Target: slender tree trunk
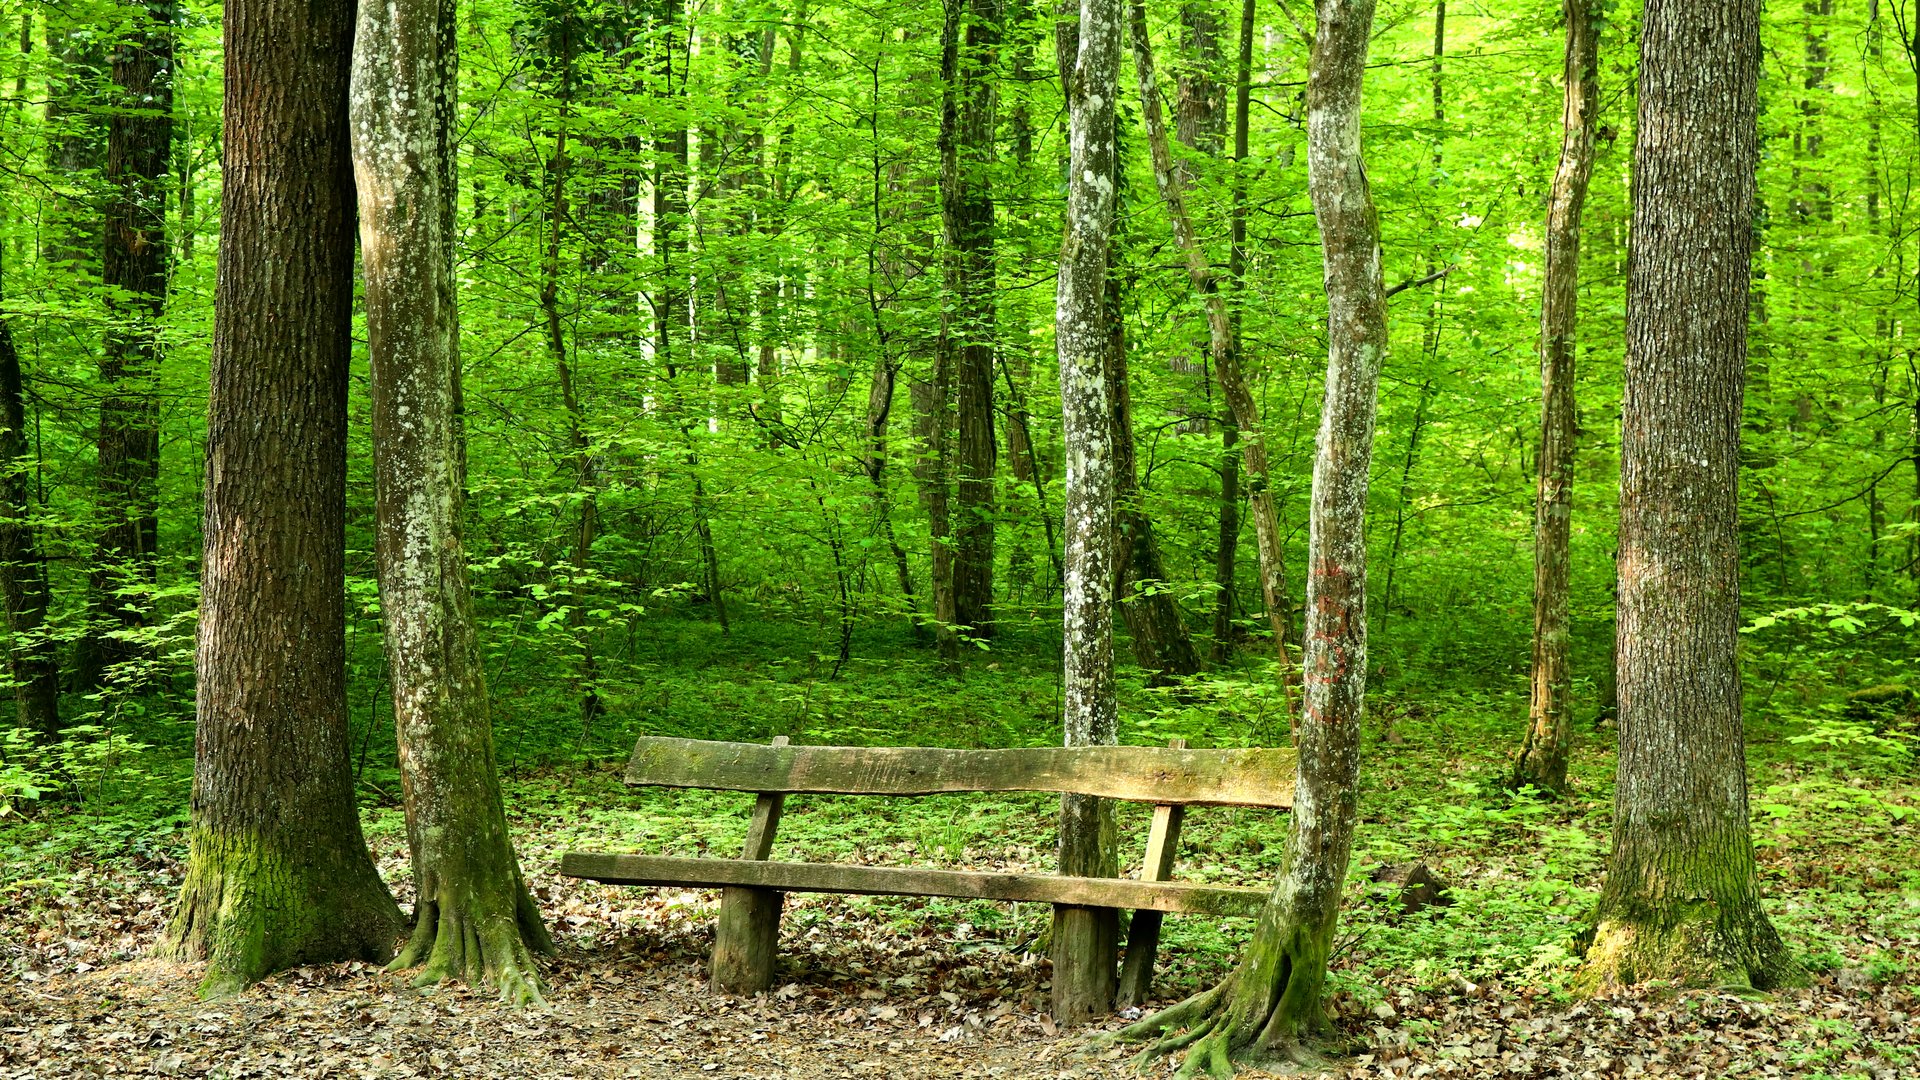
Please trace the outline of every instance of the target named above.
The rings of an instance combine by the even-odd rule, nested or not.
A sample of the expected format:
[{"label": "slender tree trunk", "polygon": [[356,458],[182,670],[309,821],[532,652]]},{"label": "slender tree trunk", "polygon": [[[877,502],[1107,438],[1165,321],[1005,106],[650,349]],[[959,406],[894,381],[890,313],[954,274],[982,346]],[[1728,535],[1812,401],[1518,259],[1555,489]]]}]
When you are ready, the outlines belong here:
[{"label": "slender tree trunk", "polygon": [[8,655],[19,724],[47,743],[57,739],[60,729],[59,710],[60,672],[57,651],[44,629],[50,605],[47,561],[40,549],[32,518],[37,509],[27,429],[25,381],[10,319],[0,316],[0,516],[0,596],[4,597],[10,642]]},{"label": "slender tree trunk", "polygon": [[1176,242],[1183,252],[1192,284],[1205,303],[1214,371],[1244,441],[1240,454],[1250,476],[1249,509],[1255,525],[1263,598],[1274,639],[1281,680],[1291,699],[1291,663],[1286,644],[1291,617],[1284,567],[1284,547],[1264,439],[1260,433],[1258,408],[1242,370],[1239,344],[1217,277],[1198,241],[1172,159],[1164,124],[1143,0],[1133,0],[1130,17],[1141,104],[1158,190],[1170,217]]},{"label": "slender tree trunk", "polygon": [[1435,392],[1433,379],[1422,380],[1401,466],[1392,531],[1387,555],[1385,581],[1382,593],[1377,629],[1383,632],[1391,616],[1395,596],[1398,562],[1403,546],[1408,515],[1407,510],[1412,501],[1412,478],[1419,459],[1420,444],[1427,424],[1427,412]]},{"label": "slender tree trunk", "polygon": [[453,978],[497,987],[509,1002],[538,1001],[542,992],[532,953],[550,951],[552,945],[522,878],[508,832],[496,770],[487,692],[476,636],[462,537],[465,461],[456,297],[453,278],[455,197],[453,133],[456,73],[454,0],[398,0],[361,6],[354,46],[351,105],[355,175],[358,184],[371,380],[376,492],[376,553],[416,895],[412,936],[392,966],[420,967],[419,986]]},{"label": "slender tree trunk", "polygon": [[1791,961],[1761,907],[1748,815],[1739,671],[1738,453],[1747,329],[1751,221],[1756,160],[1756,82],[1760,56],[1758,0],[1650,1],[1642,27],[1622,440],[1619,612],[1619,757],[1612,852],[1580,984],[1590,990],[1663,978],[1701,986],[1777,986],[1791,971]]},{"label": "slender tree trunk", "polygon": [[104,234],[103,283],[109,291],[110,324],[100,373],[105,390],[99,412],[97,487],[101,528],[90,573],[90,626],[79,647],[79,683],[87,688],[101,685],[113,666],[150,654],[124,637],[149,623],[157,566],[157,486],[159,471],[159,406],[153,381],[159,363],[158,324],[167,293],[166,192],[172,149],[173,8],[169,1],[138,5],[136,27],[112,49],[111,78],[115,107],[107,123],[106,187],[109,199]]},{"label": "slender tree trunk", "polygon": [[[1113,662],[1114,509],[1113,406],[1109,393],[1105,294],[1115,206],[1115,103],[1123,18],[1119,0],[1079,0],[1077,26],[1064,8],[1057,32],[1069,113],[1069,159],[1066,222],[1056,290],[1056,334],[1066,460],[1063,696],[1066,745],[1111,744],[1116,740],[1117,714]],[[1110,909],[1057,906],[1053,923],[1054,1017],[1076,1024],[1110,1012],[1116,990],[1117,913]],[[1111,804],[1082,796],[1062,796],[1059,872],[1087,876],[1112,876],[1118,872]]]},{"label": "slender tree trunk", "polygon": [[[1173,65],[1176,87],[1172,105],[1174,136],[1184,147],[1210,158],[1219,156],[1223,149],[1226,109],[1217,0],[1181,0],[1178,14],[1179,44]],[[1187,417],[1178,430],[1194,433],[1205,433],[1213,422],[1209,366],[1182,348],[1175,353],[1170,366],[1190,404],[1184,411]],[[1185,190],[1200,181],[1195,159],[1182,159],[1175,162],[1178,181]],[[1203,352],[1208,346],[1204,340],[1199,347]]]},{"label": "slender tree trunk", "polygon": [[[931,580],[935,611],[935,631],[941,663],[951,671],[959,663],[961,634],[971,628],[961,625],[957,580],[959,539],[955,534],[953,484],[957,464],[953,387],[961,341],[952,331],[952,319],[943,309],[930,379],[913,383],[910,390],[921,449],[918,472],[929,520]],[[958,170],[958,56],[964,9],[963,0],[943,0],[940,71],[942,91],[938,145],[941,215],[949,249],[957,245],[956,229]],[[956,291],[962,259],[950,249],[945,256],[948,291]]]},{"label": "slender tree trunk", "polygon": [[310,962],[387,959],[402,921],[365,845],[353,794],[345,672],[345,503],[347,391],[351,357],[353,186],[348,169],[347,90],[354,7],[335,0],[231,0],[226,7],[222,222],[207,435],[201,609],[196,667],[196,750],[187,872],[161,953],[209,963],[202,993],[236,991],[278,970]]},{"label": "slender tree trunk", "polygon": [[952,365],[954,497],[952,507],[953,622],[970,638],[991,638],[992,623],[997,445],[993,420],[996,282],[994,203],[990,185],[997,92],[995,81],[1000,41],[1001,0],[946,0],[946,24],[943,34],[943,104],[940,146],[942,213],[948,251],[945,261],[946,283],[952,309],[942,327]]},{"label": "slender tree trunk", "polygon": [[1181,1027],[1191,1030],[1161,1039],[1155,1050],[1189,1048],[1181,1073],[1232,1076],[1234,1061],[1279,1055],[1308,1059],[1307,1041],[1327,1025],[1321,995],[1357,817],[1357,780],[1366,673],[1365,515],[1378,375],[1388,346],[1378,227],[1360,150],[1361,89],[1373,14],[1372,0],[1319,0],[1307,96],[1310,193],[1322,239],[1328,307],[1329,366],[1314,472],[1309,558],[1304,708],[1301,720],[1296,796],[1278,882],[1241,962],[1220,985],[1127,1030],[1138,1038]]},{"label": "slender tree trunk", "polygon": [[100,218],[91,213],[102,160],[99,73],[110,66],[104,51],[105,37],[87,22],[87,14],[62,5],[38,5],[45,14],[45,31],[49,63],[45,120],[48,170],[51,182],[61,197],[52,207],[50,237],[44,250],[48,262],[69,264],[71,269],[97,272],[101,246]]},{"label": "slender tree trunk", "polygon": [[920,620],[908,554],[899,541],[891,517],[891,492],[887,477],[888,452],[887,437],[898,372],[897,364],[886,355],[883,339],[881,354],[877,357],[870,381],[866,416],[867,452],[863,465],[872,488],[872,501],[876,526],[888,547],[901,596],[908,609],[914,636],[918,642],[927,639],[926,625]]},{"label": "slender tree trunk", "polygon": [[[1220,425],[1222,448],[1215,575],[1216,590],[1211,661],[1219,665],[1227,660],[1235,639],[1237,547],[1240,529],[1240,463],[1237,424],[1230,419]],[[1249,151],[1252,49],[1256,13],[1255,0],[1243,0],[1238,40],[1233,127],[1233,159],[1235,163],[1231,188],[1229,274],[1236,293],[1245,294],[1247,183],[1245,164]],[[1234,341],[1239,342],[1243,304],[1237,304],[1229,316]]]},{"label": "slender tree trunk", "polygon": [[[700,471],[700,459],[693,435],[693,411],[678,375],[694,364],[695,324],[689,290],[691,216],[687,190],[691,148],[686,124],[675,120],[655,137],[653,192],[654,243],[660,264],[660,283],[656,300],[656,347],[668,380],[669,407],[677,414],[692,488],[691,509],[706,596],[724,633],[730,632],[712,527],[712,503]],[[655,31],[660,89],[672,108],[683,108],[687,92],[690,32],[683,0],[661,0]]]},{"label": "slender tree trunk", "polygon": [[1137,664],[1151,673],[1148,683],[1158,686],[1199,672],[1200,663],[1179,610],[1166,590],[1152,587],[1164,583],[1166,575],[1153,522],[1144,504],[1144,492],[1138,483],[1124,325],[1123,292],[1116,276],[1108,286],[1109,366],[1109,398],[1114,421],[1113,440],[1116,528],[1114,561],[1116,572],[1115,594],[1132,643]]},{"label": "slender tree trunk", "polygon": [[1123,280],[1119,265],[1125,241],[1122,210],[1125,203],[1123,154],[1115,145],[1115,223],[1104,299],[1108,332],[1107,373],[1113,422],[1112,440],[1115,499],[1115,597],[1128,630],[1137,663],[1150,673],[1149,684],[1160,685],[1198,673],[1200,664],[1181,614],[1169,593],[1158,587],[1167,578],[1153,522],[1144,504],[1144,492],[1139,484],[1132,414]]},{"label": "slender tree trunk", "polygon": [[1543,402],[1535,510],[1532,680],[1529,723],[1513,773],[1513,784],[1557,793],[1565,788],[1571,734],[1570,617],[1569,596],[1571,495],[1578,424],[1574,385],[1581,217],[1594,162],[1595,114],[1597,107],[1597,45],[1601,24],[1586,0],[1562,0],[1566,33],[1562,151],[1550,196],[1547,226],[1547,251],[1541,313],[1540,359]]},{"label": "slender tree trunk", "polygon": [[597,692],[597,665],[586,617],[585,579],[591,575],[592,547],[598,534],[598,480],[561,314],[559,294],[563,226],[569,215],[566,184],[572,167],[568,144],[573,88],[574,25],[571,13],[563,10],[559,30],[561,36],[557,94],[560,112],[554,152],[549,164],[551,191],[548,210],[548,233],[539,301],[544,319],[547,346],[555,368],[567,424],[567,437],[577,508],[570,560],[575,578],[569,622],[581,650],[575,681],[583,737],[602,709]]}]

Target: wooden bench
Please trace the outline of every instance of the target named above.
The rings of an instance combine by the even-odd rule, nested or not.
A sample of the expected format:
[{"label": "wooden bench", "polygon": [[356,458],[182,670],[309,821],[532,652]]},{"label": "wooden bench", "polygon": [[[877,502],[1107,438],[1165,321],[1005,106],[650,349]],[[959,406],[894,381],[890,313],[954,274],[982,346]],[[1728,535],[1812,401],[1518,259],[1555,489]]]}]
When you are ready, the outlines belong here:
[{"label": "wooden bench", "polygon": [[[739,859],[568,852],[560,864],[563,875],[622,885],[704,887],[724,889],[711,964],[712,985],[719,992],[751,994],[772,984],[784,892],[932,896],[1050,903],[1059,908],[1133,909],[1131,924],[1118,995],[1122,1006],[1145,1001],[1164,913],[1256,917],[1267,899],[1268,889],[1170,881],[1186,806],[1200,805],[1288,808],[1292,800],[1297,755],[1290,749],[1201,750],[1118,746],[984,750],[895,747],[791,746],[783,736],[769,745],[642,737],[623,776],[627,784],[756,793],[745,849]],[[768,861],[786,795],[804,793],[885,796],[1012,791],[1060,792],[1147,803],[1155,805],[1139,879]],[[1055,992],[1085,972],[1062,972],[1063,963],[1106,964],[1104,979],[1112,980],[1114,956],[1055,958]]]}]

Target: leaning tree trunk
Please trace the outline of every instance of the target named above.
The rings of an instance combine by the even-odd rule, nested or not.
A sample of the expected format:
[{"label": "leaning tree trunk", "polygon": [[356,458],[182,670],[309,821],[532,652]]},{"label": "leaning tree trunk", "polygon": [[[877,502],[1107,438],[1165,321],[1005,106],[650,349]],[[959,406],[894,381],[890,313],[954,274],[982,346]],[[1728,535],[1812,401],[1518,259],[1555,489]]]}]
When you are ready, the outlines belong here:
[{"label": "leaning tree trunk", "polygon": [[1738,663],[1739,593],[1738,514],[1739,442],[1748,320],[1751,219],[1756,163],[1756,82],[1760,53],[1757,0],[1650,0],[1643,21],[1622,428],[1619,564],[1619,753],[1612,850],[1580,986],[1594,990],[1656,978],[1696,985],[1776,986],[1791,970],[1791,961],[1762,909],[1749,826]]},{"label": "leaning tree trunk", "polygon": [[1186,202],[1184,184],[1171,157],[1156,78],[1143,0],[1134,0],[1129,9],[1143,123],[1147,134],[1156,183],[1194,287],[1203,299],[1209,328],[1209,347],[1215,373],[1243,443],[1239,456],[1250,476],[1248,504],[1255,526],[1263,601],[1273,635],[1282,687],[1287,690],[1291,715],[1291,665],[1286,644],[1291,615],[1284,568],[1284,539],[1280,533],[1277,502],[1256,403],[1242,368],[1240,343],[1215,272],[1198,240]]},{"label": "leaning tree trunk", "polygon": [[87,688],[102,685],[114,666],[140,658],[145,652],[126,636],[148,623],[152,600],[143,593],[155,583],[157,540],[157,486],[159,470],[159,404],[153,382],[159,362],[158,324],[167,293],[166,193],[171,165],[173,35],[170,4],[136,4],[136,27],[112,49],[111,80],[115,109],[108,119],[106,178],[108,197],[102,270],[112,315],[100,371],[104,389],[98,421],[98,508],[102,521],[89,582],[89,628],[79,644],[78,682]]},{"label": "leaning tree trunk", "polygon": [[39,546],[32,520],[36,505],[26,429],[25,382],[10,319],[0,316],[0,443],[0,523],[0,597],[4,598],[10,643],[8,653],[19,725],[47,743],[59,737],[60,668],[55,645],[44,629],[50,603],[47,561]]},{"label": "leaning tree trunk", "polygon": [[226,6],[222,222],[207,432],[203,561],[197,667],[196,759],[187,872],[162,953],[209,963],[202,993],[235,991],[281,969],[307,962],[389,958],[402,919],[366,848],[354,799],[349,749],[345,667],[345,505],[347,390],[351,359],[353,189],[349,173],[346,97],[353,12],[351,0],[233,0]]},{"label": "leaning tree trunk", "polygon": [[453,0],[396,0],[361,6],[353,57],[352,112],[354,167],[358,183],[371,379],[376,489],[376,551],[412,864],[417,892],[412,935],[393,967],[421,966],[416,985],[451,979],[496,986],[509,1002],[539,1001],[543,993],[532,953],[551,951],[550,939],[523,881],[507,828],[495,763],[487,693],[476,637],[462,539],[465,464],[456,300],[453,281],[454,213],[453,135],[456,77]]},{"label": "leaning tree trunk", "polygon": [[1190,1047],[1181,1073],[1232,1076],[1234,1060],[1273,1056],[1310,1057],[1307,1041],[1326,1025],[1321,996],[1356,820],[1360,735],[1366,675],[1365,517],[1378,376],[1388,345],[1378,226],[1360,152],[1361,89],[1373,12],[1372,0],[1319,0],[1308,90],[1309,189],[1322,239],[1328,307],[1329,366],[1313,477],[1300,759],[1294,807],[1278,881],[1242,961],[1220,985],[1127,1030],[1128,1036],[1149,1037],[1182,1026],[1188,1030],[1163,1037],[1149,1053]]},{"label": "leaning tree trunk", "polygon": [[1543,403],[1535,512],[1532,681],[1529,725],[1512,776],[1513,784],[1556,793],[1564,789],[1571,736],[1569,645],[1570,515],[1577,419],[1574,380],[1581,216],[1593,167],[1597,92],[1597,46],[1600,24],[1586,0],[1562,0],[1566,32],[1562,150],[1549,201],[1546,262],[1541,314],[1540,360]]},{"label": "leaning tree trunk", "polygon": [[[1105,294],[1115,200],[1115,102],[1121,30],[1120,0],[1079,0],[1077,27],[1069,21],[1059,27],[1065,80],[1069,112],[1069,178],[1065,228],[1056,291],[1056,332],[1065,455],[1064,728],[1066,745],[1111,744],[1116,740],[1117,715],[1112,648],[1114,515],[1112,408],[1107,381]],[[1081,1022],[1110,1012],[1116,990],[1117,913],[1110,909],[1057,906],[1053,926],[1053,1015],[1065,1024]],[[1063,795],[1058,868],[1062,874],[1111,877],[1117,873],[1111,805],[1102,799]]]}]

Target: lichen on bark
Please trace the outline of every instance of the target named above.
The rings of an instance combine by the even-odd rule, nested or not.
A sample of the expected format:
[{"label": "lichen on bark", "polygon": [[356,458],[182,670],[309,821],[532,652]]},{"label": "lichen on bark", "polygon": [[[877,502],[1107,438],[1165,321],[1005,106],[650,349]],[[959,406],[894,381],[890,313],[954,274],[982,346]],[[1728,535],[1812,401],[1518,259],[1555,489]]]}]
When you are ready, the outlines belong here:
[{"label": "lichen on bark", "polygon": [[1371,0],[1319,0],[1308,88],[1309,187],[1322,239],[1328,312],[1328,368],[1313,476],[1298,777],[1292,815],[1278,879],[1242,960],[1220,985],[1119,1032],[1121,1039],[1150,1042],[1142,1057],[1186,1051],[1178,1075],[1232,1076],[1236,1062],[1278,1059],[1310,1066],[1318,1061],[1317,1041],[1327,1025],[1321,995],[1356,823],[1359,746],[1367,667],[1365,517],[1378,376],[1388,342],[1377,222],[1360,154],[1360,101],[1373,9]]},{"label": "lichen on bark", "polygon": [[453,276],[454,210],[455,23],[452,0],[397,0],[360,6],[350,101],[363,252],[375,461],[377,565],[411,856],[418,891],[412,935],[393,966],[418,967],[417,985],[453,979],[495,987],[509,1003],[538,1003],[544,994],[533,956],[553,948],[521,875],[508,831],[496,768],[487,690],[476,635],[462,537],[465,455],[457,302]]}]

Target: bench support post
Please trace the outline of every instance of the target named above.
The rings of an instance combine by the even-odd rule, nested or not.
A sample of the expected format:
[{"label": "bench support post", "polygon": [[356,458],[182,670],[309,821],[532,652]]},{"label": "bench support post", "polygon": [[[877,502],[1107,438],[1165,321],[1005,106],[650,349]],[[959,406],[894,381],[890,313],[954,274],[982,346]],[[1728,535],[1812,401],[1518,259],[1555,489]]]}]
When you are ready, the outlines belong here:
[{"label": "bench support post", "polygon": [[[779,924],[785,894],[771,889],[728,887],[723,892],[711,962],[711,988],[718,993],[749,995],[767,990],[772,986],[777,959]],[[741,858],[762,862],[768,858],[783,809],[785,795],[777,793],[759,793]],[[772,740],[775,746],[786,745],[788,738],[782,735]]]},{"label": "bench support post", "polygon": [[[1119,980],[1117,1004],[1122,1009],[1144,1005],[1149,996],[1164,916],[1160,911],[1136,910],[1129,925],[1127,944]],[[1140,881],[1171,881],[1184,817],[1184,806],[1159,805],[1154,808]],[[1186,739],[1174,739],[1170,745],[1177,750],[1186,748]]]},{"label": "bench support post", "polygon": [[[1112,1011],[1115,997],[1119,913],[1118,909],[1055,904],[1052,928],[1052,1006],[1054,1019],[1063,1024],[1078,1024],[1105,1017]],[[1072,794],[1062,796],[1059,870],[1062,874],[1089,877],[1113,877],[1118,875],[1112,806],[1100,798]]]}]

